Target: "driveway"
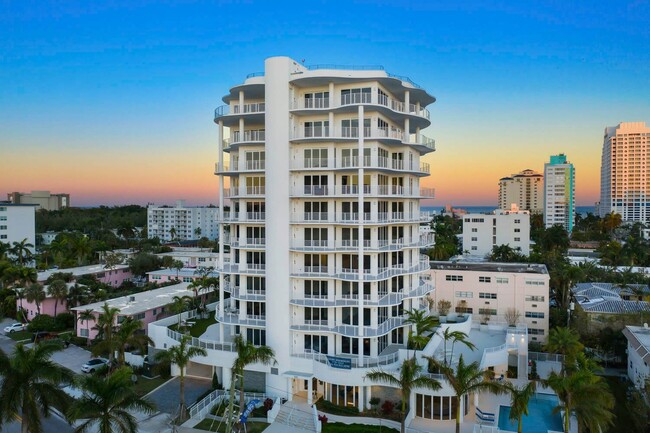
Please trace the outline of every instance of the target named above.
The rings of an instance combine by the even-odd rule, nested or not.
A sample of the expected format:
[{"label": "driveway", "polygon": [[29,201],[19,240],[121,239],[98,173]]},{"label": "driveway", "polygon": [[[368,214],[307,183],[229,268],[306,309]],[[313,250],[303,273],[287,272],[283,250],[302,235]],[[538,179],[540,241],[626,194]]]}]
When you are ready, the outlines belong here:
[{"label": "driveway", "polygon": [[[171,414],[176,414],[179,405],[180,385],[179,377],[176,377],[147,395],[147,399],[154,403],[159,411]],[[209,379],[202,379],[190,377],[185,377],[185,400],[188,407],[195,403],[198,398],[206,392],[211,389],[212,381]]]},{"label": "driveway", "polygon": [[0,348],[5,354],[9,355],[13,352],[16,342],[7,336],[4,335],[4,327],[16,322],[15,320],[5,318],[0,321]]},{"label": "driveway", "polygon": [[91,358],[91,353],[74,345],[70,345],[69,347],[54,353],[51,358],[52,360],[60,365],[69,369],[75,373],[81,373],[81,366]]}]

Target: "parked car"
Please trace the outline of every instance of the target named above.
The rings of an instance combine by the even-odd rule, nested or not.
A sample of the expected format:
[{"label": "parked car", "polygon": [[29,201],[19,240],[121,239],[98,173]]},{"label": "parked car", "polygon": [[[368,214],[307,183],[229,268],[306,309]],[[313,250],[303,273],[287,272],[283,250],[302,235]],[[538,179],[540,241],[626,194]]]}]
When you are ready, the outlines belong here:
[{"label": "parked car", "polygon": [[14,323],[4,328],[5,335],[6,334],[11,333],[19,331],[24,331],[27,327],[27,325],[22,323]]},{"label": "parked car", "polygon": [[94,358],[82,365],[81,370],[82,372],[86,373],[90,373],[103,367],[107,365],[108,365],[109,361],[107,359],[103,358]]},{"label": "parked car", "polygon": [[39,332],[34,333],[31,338],[31,342],[38,343],[45,340],[51,340],[56,339],[58,338],[58,334],[50,332],[43,331],[39,331]]}]

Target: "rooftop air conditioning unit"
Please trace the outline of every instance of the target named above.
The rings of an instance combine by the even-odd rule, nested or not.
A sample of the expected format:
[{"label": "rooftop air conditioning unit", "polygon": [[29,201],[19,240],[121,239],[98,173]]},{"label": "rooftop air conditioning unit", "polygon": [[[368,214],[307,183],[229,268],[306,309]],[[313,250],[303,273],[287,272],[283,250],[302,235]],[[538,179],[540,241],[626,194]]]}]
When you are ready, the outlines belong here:
[{"label": "rooftop air conditioning unit", "polygon": [[135,302],[135,296],[129,296],[129,302]]}]

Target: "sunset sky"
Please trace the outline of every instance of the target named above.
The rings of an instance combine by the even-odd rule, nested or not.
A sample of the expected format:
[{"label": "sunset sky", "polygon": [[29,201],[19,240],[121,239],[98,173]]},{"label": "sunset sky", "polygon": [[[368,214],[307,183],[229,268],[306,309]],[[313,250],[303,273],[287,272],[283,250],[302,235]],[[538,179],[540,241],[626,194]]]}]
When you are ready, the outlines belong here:
[{"label": "sunset sky", "polygon": [[436,138],[438,151],[426,157],[433,173],[424,183],[437,189],[434,205],[496,205],[498,178],[529,168],[541,171],[550,154],[564,152],[575,166],[577,205],[593,205],[599,193],[600,155],[604,128],[625,121],[650,121],[650,3],[644,0],[583,2],[561,1],[323,1],[282,2],[258,1],[195,2],[191,1],[58,2],[21,0],[0,3],[0,198],[12,191],[39,189],[70,193],[73,205],[169,203],[184,197],[191,204],[217,203],[217,180],[213,173],[217,150],[213,111],[229,88],[243,81],[247,73],[263,70],[264,58],[283,54],[310,64],[382,64],[388,72],[408,76],[439,99],[430,108],[433,124],[424,134]]}]

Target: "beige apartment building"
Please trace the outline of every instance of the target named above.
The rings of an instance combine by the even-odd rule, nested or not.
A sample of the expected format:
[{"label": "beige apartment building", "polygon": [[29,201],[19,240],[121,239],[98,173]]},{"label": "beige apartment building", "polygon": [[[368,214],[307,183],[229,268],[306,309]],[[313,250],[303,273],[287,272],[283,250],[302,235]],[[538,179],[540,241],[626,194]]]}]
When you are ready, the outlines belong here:
[{"label": "beige apartment building", "polygon": [[70,194],[62,193],[53,194],[48,191],[39,191],[35,190],[30,193],[13,192],[8,194],[8,201],[13,204],[33,204],[38,206],[37,210],[42,209],[50,211],[59,210],[70,206]]},{"label": "beige apartment building", "polygon": [[530,211],[532,213],[541,213],[543,210],[543,175],[530,169],[526,169],[509,177],[504,177],[499,180],[499,209],[509,209],[513,203],[517,205],[519,209]]},{"label": "beige apartment building", "polygon": [[545,342],[549,331],[549,272],[544,264],[448,262],[444,261],[432,261],[430,270],[431,278],[435,290],[430,295],[436,303],[440,300],[447,300],[451,302],[451,316],[461,313],[472,313],[472,319],[478,323],[488,323],[492,325],[506,322],[506,312],[514,307],[520,315],[518,323],[527,325],[529,342]]}]

